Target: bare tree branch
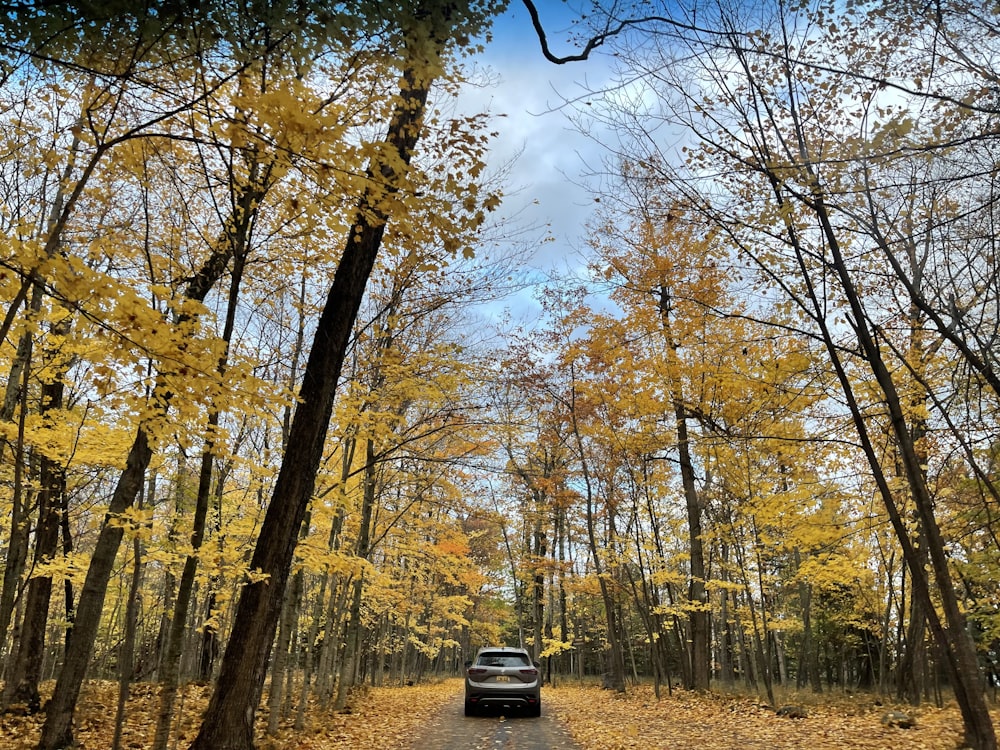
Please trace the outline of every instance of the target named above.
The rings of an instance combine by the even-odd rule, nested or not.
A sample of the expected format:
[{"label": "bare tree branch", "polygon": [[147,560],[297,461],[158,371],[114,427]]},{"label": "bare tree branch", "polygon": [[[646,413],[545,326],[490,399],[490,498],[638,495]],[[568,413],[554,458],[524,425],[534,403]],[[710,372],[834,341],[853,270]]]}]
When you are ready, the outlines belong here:
[{"label": "bare tree branch", "polygon": [[531,17],[532,23],[539,40],[544,57],[552,63],[561,64],[586,60],[592,51],[603,44],[606,40],[619,34],[629,27],[651,22],[655,22],[683,28],[694,28],[682,25],[672,19],[661,16],[647,16],[642,18],[628,19],[618,22],[617,26],[595,36],[589,39],[582,52],[577,54],[560,57],[553,54],[549,47],[546,33],[541,23],[535,3],[531,0],[522,0]]}]

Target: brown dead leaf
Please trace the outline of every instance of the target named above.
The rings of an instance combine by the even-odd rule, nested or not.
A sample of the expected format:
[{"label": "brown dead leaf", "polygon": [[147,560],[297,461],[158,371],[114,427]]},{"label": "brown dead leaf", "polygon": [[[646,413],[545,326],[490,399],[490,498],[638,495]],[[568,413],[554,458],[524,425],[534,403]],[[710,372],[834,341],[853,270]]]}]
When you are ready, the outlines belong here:
[{"label": "brown dead leaf", "polygon": [[[592,686],[568,683],[543,689],[544,713],[564,724],[582,750],[786,750],[805,748],[812,750],[954,750],[962,740],[961,718],[956,707],[905,709],[918,720],[915,729],[884,728],[879,720],[887,708],[864,696],[797,696],[793,699],[808,710],[805,719],[781,718],[759,699],[714,693],[700,694],[680,690],[657,701],[650,686],[631,687],[625,696]],[[265,737],[266,711],[259,712],[258,746],[267,750],[354,750],[367,747],[388,750],[407,748],[426,724],[454,721],[455,701],[460,701],[463,687],[459,678],[412,686],[368,688],[353,695],[350,713],[332,714],[315,705],[308,710],[309,726],[301,733],[284,724],[276,738]],[[84,748],[109,748],[112,739],[116,685],[89,682],[77,716],[76,738]],[[123,745],[130,750],[142,750],[152,745],[157,703],[155,688],[138,689],[128,705]],[[0,749],[31,750],[38,741],[43,716],[0,716]],[[176,747],[183,748],[193,738],[209,696],[208,687],[188,686],[184,693]],[[1000,709],[994,709],[994,721],[1000,720]]]},{"label": "brown dead leaf", "polygon": [[[918,718],[914,729],[885,728],[879,722],[885,708],[864,697],[824,702],[821,698],[807,705],[807,718],[793,719],[778,717],[771,708],[754,699],[679,691],[657,702],[650,686],[633,687],[624,697],[593,686],[565,685],[547,690],[544,696],[548,709],[563,718],[570,733],[584,750],[623,750],[693,748],[700,750],[797,750],[804,747],[814,750],[898,750],[902,747],[926,750],[955,750],[962,737],[961,717],[955,706],[939,709],[926,707],[910,712]],[[1000,717],[1000,711],[994,710],[994,721]]]}]

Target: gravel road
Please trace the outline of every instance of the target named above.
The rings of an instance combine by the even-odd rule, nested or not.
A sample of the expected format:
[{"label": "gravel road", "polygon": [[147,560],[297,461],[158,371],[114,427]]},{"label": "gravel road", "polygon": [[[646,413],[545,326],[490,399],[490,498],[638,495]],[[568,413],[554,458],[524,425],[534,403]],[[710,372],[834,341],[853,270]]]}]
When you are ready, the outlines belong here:
[{"label": "gravel road", "polygon": [[520,715],[505,716],[498,712],[487,713],[474,717],[464,717],[464,697],[461,692],[448,696],[438,711],[428,716],[421,730],[409,747],[413,750],[581,750],[566,731],[560,718],[546,709],[544,687],[542,693],[542,717],[530,718]]}]

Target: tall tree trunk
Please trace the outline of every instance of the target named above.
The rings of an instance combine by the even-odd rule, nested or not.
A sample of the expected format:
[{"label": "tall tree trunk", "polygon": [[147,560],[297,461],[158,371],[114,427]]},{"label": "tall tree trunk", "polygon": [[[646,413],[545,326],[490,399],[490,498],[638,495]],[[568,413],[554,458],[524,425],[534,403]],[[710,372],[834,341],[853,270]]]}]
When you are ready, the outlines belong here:
[{"label": "tall tree trunk", "polygon": [[823,319],[818,318],[827,350],[848,403],[863,448],[911,574],[911,583],[916,593],[923,601],[929,625],[945,658],[956,699],[962,712],[965,744],[974,750],[997,750],[996,736],[980,682],[977,656],[950,572],[944,543],[934,510],[934,503],[893,375],[883,357],[880,345],[868,323],[859,293],[852,280],[817,182],[814,188],[813,205],[832,254],[833,266],[850,307],[852,323],[859,346],[881,392],[914,506],[927,542],[926,550],[944,618],[942,623],[935,610],[930,591],[930,580],[898,509],[891,489],[869,435],[865,415],[856,400],[851,381],[841,363],[839,350]]},{"label": "tall tree trunk", "polygon": [[608,687],[620,693],[626,693],[624,655],[621,644],[615,599],[608,583],[601,554],[601,547],[597,539],[593,484],[591,479],[583,440],[577,420],[576,393],[575,376],[572,376],[570,411],[571,428],[576,441],[584,483],[585,493],[587,538],[596,576],[598,580],[604,606],[607,629],[609,659],[606,683]]},{"label": "tall tree trunk", "polygon": [[341,650],[345,620],[344,614],[348,607],[348,599],[352,591],[352,579],[338,572],[333,578],[334,583],[331,587],[325,621],[325,631],[316,688],[318,698],[325,707],[331,705],[334,698],[334,681]]},{"label": "tall tree trunk", "polygon": [[[131,580],[126,604],[125,623],[125,633],[119,651],[119,686],[112,744],[112,750],[118,750],[121,746],[127,702],[133,675],[136,635],[138,624],[138,605],[143,576],[142,547],[141,537],[137,534],[133,543],[133,563]],[[140,497],[137,505],[141,510],[143,498]]]},{"label": "tall tree trunk", "polygon": [[534,544],[533,554],[535,562],[535,568],[533,577],[532,596],[533,642],[532,652],[534,661],[538,661],[543,648],[543,633],[545,584],[544,564],[547,553],[547,541],[546,532],[543,526],[543,513],[537,513],[535,526],[533,534]]},{"label": "tall tree trunk", "polygon": [[339,711],[345,708],[350,690],[355,684],[360,658],[362,625],[361,620],[361,609],[365,572],[364,566],[368,559],[373,511],[375,506],[377,485],[376,478],[376,453],[373,439],[369,438],[366,442],[366,451],[363,487],[363,496],[359,524],[356,554],[361,564],[353,582],[352,599],[347,621],[344,653],[340,666],[337,693],[334,709]]},{"label": "tall tree trunk", "polygon": [[680,676],[682,684],[687,685],[692,684],[691,671],[691,660],[689,652],[689,641],[687,629],[689,622],[683,621],[676,613],[677,607],[676,603],[677,599],[672,585],[667,583],[667,591],[668,605],[674,611],[671,615],[672,628],[677,644],[677,649],[680,665]]},{"label": "tall tree trunk", "polygon": [[279,622],[278,635],[271,660],[268,696],[268,708],[267,735],[273,737],[277,735],[280,726],[282,702],[282,697],[284,693],[284,682],[292,631],[297,610],[292,601],[297,586],[293,585],[287,589]]},{"label": "tall tree trunk", "polygon": [[[46,630],[53,581],[51,575],[32,577],[29,582],[17,653],[13,670],[6,675],[3,704],[24,703],[32,714],[40,709],[39,684],[41,680]],[[54,458],[42,455],[40,463],[37,522],[32,566],[42,566],[54,557],[58,549],[61,511],[66,482],[64,467]],[[43,384],[41,394],[41,416],[62,409],[64,388],[61,372],[57,372],[51,379]],[[52,327],[55,336],[65,335],[69,330],[68,319]]]},{"label": "tall tree trunk", "polygon": [[209,488],[214,458],[210,449],[205,449],[202,457],[191,541],[193,553],[186,556],[173,605],[173,614],[167,631],[158,673],[160,686],[159,705],[153,744],[154,750],[166,750],[174,714],[174,703],[179,684],[180,664],[186,626],[197,566],[197,554],[203,542],[208,503]]},{"label": "tall tree trunk", "polygon": [[[282,607],[278,640],[275,655],[272,661],[269,700],[270,713],[268,719],[267,732],[269,736],[276,736],[280,725],[280,720],[290,712],[292,703],[292,694],[294,671],[294,663],[289,667],[290,649],[294,654],[295,638],[295,630],[304,589],[304,572],[301,568],[296,571]],[[301,529],[303,539],[309,527],[311,515],[308,510]],[[282,687],[282,679],[287,683]]]},{"label": "tall tree trunk", "polygon": [[9,418],[13,417],[14,410],[20,402],[16,439],[13,448],[14,475],[11,496],[11,515],[2,586],[0,590],[0,636],[3,648],[8,653],[12,653],[7,641],[8,630],[14,613],[14,607],[27,557],[29,529],[28,505],[25,501],[24,474],[25,469],[24,450],[25,420],[27,415],[29,366],[32,338],[26,334],[19,343],[19,353],[23,345],[25,349],[25,365],[20,372],[20,380],[15,388],[8,388],[8,398],[3,409],[6,414],[8,404],[13,397]]},{"label": "tall tree trunk", "polygon": [[[200,638],[198,672],[199,680],[206,683],[211,681],[216,659],[219,651],[219,630],[215,617],[215,612],[217,600],[216,591],[219,586],[219,575],[214,575],[208,583],[208,589],[203,607],[205,619]],[[214,495],[216,511],[216,528],[218,544],[221,552],[222,539],[221,530],[221,513],[222,499],[225,487],[224,480],[224,474],[220,473],[216,481],[216,489]]]},{"label": "tall tree trunk", "polygon": [[[73,744],[72,724],[76,705],[92,652],[99,625],[108,585],[124,530],[118,522],[120,515],[131,507],[140,489],[153,452],[146,429],[140,423],[126,461],[126,466],[119,478],[100,529],[77,606],[71,638],[67,646],[66,657],[46,713],[38,750],[58,750]],[[184,297],[196,301],[202,301],[226,269],[234,248],[232,237],[227,233],[213,251],[205,264],[189,282]],[[158,382],[154,387],[154,399],[164,411],[169,405],[170,395]],[[261,197],[257,190],[247,188],[244,198],[255,206]],[[246,221],[250,221],[250,212],[245,212]]]},{"label": "tall tree trunk", "polygon": [[[316,693],[322,704],[329,705],[333,698],[333,683],[336,659],[339,654],[339,645],[342,641],[340,634],[350,580],[339,572],[326,571],[330,582],[329,601],[318,606],[325,606],[325,629],[318,667]],[[350,476],[353,464],[357,440],[355,436],[346,436],[341,443],[341,464],[340,483],[344,485]],[[346,508],[342,504],[333,519],[328,540],[328,550],[341,550],[343,542],[342,532],[346,513]]]},{"label": "tall tree trunk", "polygon": [[878,695],[885,695],[887,691],[888,669],[892,632],[892,609],[896,597],[894,586],[895,571],[894,567],[895,557],[895,550],[894,548],[885,567],[885,577],[888,582],[885,603],[884,615],[882,621],[878,668],[878,683],[877,687]]},{"label": "tall tree trunk", "polygon": [[[174,703],[179,685],[181,657],[200,551],[204,541],[212,492],[212,480],[216,446],[214,435],[220,421],[220,410],[214,406],[208,416],[205,445],[202,453],[190,541],[192,552],[186,556],[173,608],[173,614],[159,674],[161,688],[153,750],[166,750],[174,713]],[[218,361],[218,374],[223,375],[227,369],[228,349],[234,332],[239,296],[247,254],[248,231],[243,231],[235,238],[233,244],[233,268],[227,300],[226,315],[221,338],[227,348]],[[258,162],[253,162],[250,180],[255,180],[260,168]]]},{"label": "tall tree trunk", "polygon": [[707,597],[704,546],[702,535],[702,511],[693,469],[684,406],[678,402],[675,406],[676,427],[678,439],[678,448],[687,514],[690,576],[688,590],[689,626],[691,671],[691,689],[707,690],[709,686],[711,665],[710,640],[710,609]]},{"label": "tall tree trunk", "polygon": [[[207,683],[211,681],[215,663],[219,650],[217,629],[211,621],[216,604],[215,590],[209,590],[206,594],[203,606],[205,617],[199,642],[197,675],[200,682]],[[214,581],[208,585],[214,585]]]},{"label": "tall tree trunk", "polygon": [[[902,643],[903,651],[897,667],[897,700],[906,701],[916,707],[921,703],[926,686],[924,682],[927,657],[927,647],[925,635],[927,627],[927,618],[924,608],[924,602],[911,587],[909,607],[909,617],[905,633],[905,639]],[[915,550],[926,566],[926,555],[923,547],[918,545]]]},{"label": "tall tree trunk", "polygon": [[[337,386],[357,312],[382,241],[388,217],[381,211],[379,195],[385,190],[393,191],[394,169],[389,161],[369,167],[368,178],[373,184],[377,174],[386,187],[367,189],[361,201],[318,324],[305,370],[286,450],[250,565],[256,579],[242,588],[231,634],[214,692],[191,750],[248,750],[253,747],[253,721],[262,693],[269,654],[298,535],[314,485],[321,459]],[[399,163],[408,166],[417,142],[431,82],[426,64],[437,62],[443,41],[421,28],[423,39],[408,39],[407,60],[397,106],[383,145]]]},{"label": "tall tree trunk", "polygon": [[[719,671],[721,679],[727,687],[731,687],[735,681],[735,674],[734,659],[736,644],[732,629],[732,625],[730,621],[728,601],[729,593],[724,587],[720,592],[719,601],[719,622],[721,622],[722,631],[720,635],[719,654]],[[723,582],[727,580],[726,574],[723,573]]]},{"label": "tall tree trunk", "polygon": [[[799,656],[799,668],[796,680],[796,688],[801,689],[808,683],[814,693],[820,693],[822,689],[818,665],[816,643],[812,626],[812,585],[803,579],[798,585],[798,595],[801,613],[803,629],[801,645]],[[797,571],[801,566],[801,554],[797,548],[794,552],[794,560]]]},{"label": "tall tree trunk", "polygon": [[743,676],[744,685],[748,688],[757,689],[758,684],[757,673],[754,659],[747,644],[746,630],[743,624],[740,612],[739,596],[737,591],[731,591],[732,609],[735,621],[735,639],[737,647],[737,654],[738,670]]},{"label": "tall tree trunk", "polygon": [[678,345],[673,335],[670,317],[671,299],[669,287],[662,285],[659,291],[658,307],[666,341],[665,357],[668,361],[672,374],[670,388],[673,403],[678,455],[688,523],[689,568],[688,601],[690,680],[689,689],[708,690],[711,671],[710,610],[706,587],[706,573],[702,524],[702,508],[692,461],[684,396],[679,375],[680,370],[674,354]]},{"label": "tall tree trunk", "polygon": [[77,607],[73,632],[52,698],[48,705],[38,750],[58,750],[73,744],[72,729],[73,714],[92,651],[114,562],[124,531],[123,527],[116,522],[121,513],[131,506],[143,480],[143,474],[152,454],[146,432],[140,428],[130,451],[124,471],[118,483],[102,525]]},{"label": "tall tree trunk", "polygon": [[[72,557],[74,547],[69,511],[69,493],[63,492],[61,496],[62,500],[60,511],[60,522],[62,555],[67,559]],[[68,650],[75,618],[75,603],[73,583],[70,577],[66,577],[63,584],[64,604],[64,619],[68,626],[64,631],[64,651]]]},{"label": "tall tree trunk", "polygon": [[308,705],[312,680],[316,666],[316,646],[326,593],[327,586],[330,578],[329,572],[324,571],[320,583],[320,588],[313,605],[311,621],[306,642],[305,658],[303,680],[294,725],[295,731],[303,731],[306,726],[305,716]]}]

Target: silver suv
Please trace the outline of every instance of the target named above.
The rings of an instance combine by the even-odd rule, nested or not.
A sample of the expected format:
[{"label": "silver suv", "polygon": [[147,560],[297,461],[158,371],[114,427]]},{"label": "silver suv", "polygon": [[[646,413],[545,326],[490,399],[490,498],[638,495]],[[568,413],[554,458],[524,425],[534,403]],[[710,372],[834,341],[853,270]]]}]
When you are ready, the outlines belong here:
[{"label": "silver suv", "polygon": [[474,660],[466,663],[465,692],[465,716],[473,716],[481,707],[504,708],[523,710],[530,716],[541,716],[540,686],[541,678],[538,663],[532,661],[530,653],[526,649],[503,647],[487,647],[479,650]]}]

